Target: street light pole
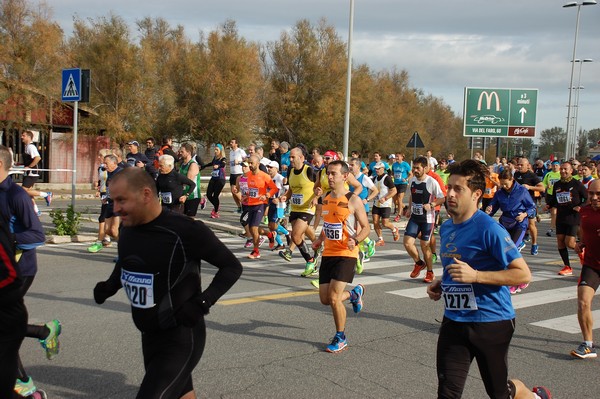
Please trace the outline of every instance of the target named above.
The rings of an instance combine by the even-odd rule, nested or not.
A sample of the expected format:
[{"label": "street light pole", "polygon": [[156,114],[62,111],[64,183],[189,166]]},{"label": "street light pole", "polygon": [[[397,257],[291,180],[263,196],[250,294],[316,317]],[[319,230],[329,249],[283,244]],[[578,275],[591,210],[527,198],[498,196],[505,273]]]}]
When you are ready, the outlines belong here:
[{"label": "street light pole", "polygon": [[587,59],[576,59],[575,62],[579,63],[579,67],[578,82],[576,88],[575,86],[576,92],[574,110],[574,120],[573,124],[574,128],[573,143],[575,149],[579,148],[578,147],[578,137],[579,133],[578,124],[579,104],[580,92],[585,87],[581,86],[581,81],[582,69],[583,63],[593,62],[593,59],[585,58]]},{"label": "street light pole", "polygon": [[568,159],[574,156],[575,152],[572,143],[572,137],[575,133],[572,131],[571,124],[572,126],[571,120],[572,102],[573,86],[574,72],[576,56],[576,51],[579,28],[581,6],[586,5],[597,5],[597,0],[585,0],[580,3],[576,2],[570,2],[564,5],[563,8],[577,7],[576,26],[572,60],[570,80],[569,90],[568,105],[567,124],[566,139],[565,158]]},{"label": "street light pole", "polygon": [[347,78],[346,91],[345,114],[344,121],[343,144],[343,152],[344,160],[348,159],[350,112],[351,96],[351,88],[352,66],[352,39],[353,31],[354,9],[354,0],[350,0],[349,34],[348,35],[348,50]]}]

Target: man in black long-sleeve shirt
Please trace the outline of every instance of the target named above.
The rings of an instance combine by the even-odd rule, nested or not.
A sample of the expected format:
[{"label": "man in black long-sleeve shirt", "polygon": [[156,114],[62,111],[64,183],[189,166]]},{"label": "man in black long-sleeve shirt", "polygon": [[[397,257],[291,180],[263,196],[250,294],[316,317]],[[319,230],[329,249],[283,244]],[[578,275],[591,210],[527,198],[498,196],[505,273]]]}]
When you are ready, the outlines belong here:
[{"label": "man in black long-sleeve shirt", "polygon": [[584,185],[579,181],[572,177],[572,165],[568,162],[563,162],[560,168],[561,180],[553,184],[553,193],[547,199],[547,208],[557,208],[556,223],[556,232],[558,251],[565,266],[557,273],[562,276],[569,276],[573,274],[569,259],[568,248],[574,249],[580,220],[579,210],[586,201],[587,193]]},{"label": "man in black long-sleeve shirt", "polygon": [[[149,175],[140,169],[128,168],[113,177],[110,187],[115,209],[122,218],[122,227],[118,250],[119,260],[108,280],[97,284],[94,290],[95,301],[100,304],[123,287],[131,304],[133,321],[142,334],[142,348],[146,373],[136,398],[195,398],[191,374],[203,352],[206,335],[204,317],[215,302],[230,289],[242,273],[242,265],[226,246],[201,222],[179,214],[162,210],[157,194],[155,183]],[[200,277],[200,260],[205,260],[219,269],[208,287],[203,292]]]}]

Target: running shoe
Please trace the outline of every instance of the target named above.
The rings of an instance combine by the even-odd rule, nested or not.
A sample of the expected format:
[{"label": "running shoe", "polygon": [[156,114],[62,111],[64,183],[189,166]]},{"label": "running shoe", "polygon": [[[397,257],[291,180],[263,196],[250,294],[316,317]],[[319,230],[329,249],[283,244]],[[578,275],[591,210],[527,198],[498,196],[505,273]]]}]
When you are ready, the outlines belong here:
[{"label": "running shoe", "polygon": [[200,202],[200,208],[201,210],[205,209],[207,200],[206,197],[202,197],[202,198]]},{"label": "running shoe", "polygon": [[554,230],[553,229],[549,229],[546,233],[546,236],[550,237],[554,234]]},{"label": "running shoe", "polygon": [[211,211],[210,218],[215,219],[218,217],[217,214],[217,213],[214,209]]},{"label": "running shoe", "polygon": [[365,257],[365,253],[359,250],[359,251],[356,263],[356,273],[358,274],[362,274],[363,270],[363,262]]},{"label": "running shoe", "polygon": [[239,214],[243,213],[242,212],[242,208],[240,207],[239,206],[235,212]]},{"label": "running shoe", "polygon": [[529,284],[530,283],[523,283],[525,284],[520,284],[518,287],[519,291],[521,291],[527,288],[528,288]]},{"label": "running shoe", "polygon": [[571,276],[573,275],[573,271],[571,267],[566,265],[565,265],[562,270],[558,272],[558,275],[565,276]]},{"label": "running shoe", "polygon": [[58,338],[62,330],[62,326],[59,320],[54,319],[46,323],[45,325],[49,330],[48,336],[44,339],[39,341],[42,347],[46,352],[46,356],[48,360],[52,360],[54,356],[58,355],[60,348],[60,343]]},{"label": "running shoe", "polygon": [[87,251],[91,253],[96,253],[103,249],[103,245],[102,243],[97,241],[87,248]]},{"label": "running shoe", "polygon": [[438,261],[438,257],[437,253],[433,252],[435,253],[432,253],[432,262],[435,263]]},{"label": "running shoe", "polygon": [[264,216],[261,222],[263,224],[267,225],[268,223],[268,217],[266,216]]},{"label": "running shoe", "polygon": [[42,390],[38,390],[32,394],[29,398],[30,399],[47,399],[47,394]]},{"label": "running shoe", "polygon": [[400,218],[400,215],[396,215],[394,219],[394,222],[399,222]]},{"label": "running shoe", "polygon": [[[363,302],[362,298],[364,294],[365,290],[364,286],[362,284],[358,284],[352,289],[352,293],[356,294],[355,295],[355,299],[354,300],[350,299],[350,301],[352,305],[354,313],[360,313],[363,307]],[[352,294],[351,297],[352,299]]]},{"label": "running shoe", "polygon": [[525,248],[526,245],[524,241],[522,241],[517,247],[517,249],[520,253],[524,247]]},{"label": "running shoe", "polygon": [[258,250],[253,250],[248,256],[249,259],[258,259],[260,258],[260,254]]},{"label": "running shoe", "polygon": [[433,281],[435,277],[433,271],[427,271],[426,274],[425,278],[423,280],[424,283],[429,283],[433,282]]},{"label": "running shoe", "polygon": [[541,217],[540,215],[536,215],[536,219],[537,223],[541,223]]},{"label": "running shoe", "polygon": [[397,228],[395,228],[392,232],[393,236],[393,240],[396,241],[398,241],[400,237],[399,232]]},{"label": "running shoe", "polygon": [[532,390],[532,392],[542,399],[551,399],[552,397],[551,393],[550,392],[547,388],[542,386],[537,386],[539,387],[534,387]]},{"label": "running shoe", "polygon": [[368,258],[371,258],[375,253],[376,252],[375,247],[376,246],[375,241],[371,240],[370,240],[368,244],[367,255]]},{"label": "running shoe", "polygon": [[292,252],[290,249],[286,249],[284,250],[279,252],[279,256],[283,258],[285,260],[289,262],[291,262],[292,258]]},{"label": "running shoe", "polygon": [[250,238],[249,238],[244,245],[244,248],[251,248],[253,245],[253,240]]},{"label": "running shoe", "polygon": [[53,197],[53,193],[52,192],[48,192],[46,198],[45,196],[45,201],[48,207],[49,206],[50,206],[52,202]]},{"label": "running shoe", "polygon": [[25,397],[32,395],[37,390],[35,386],[31,377],[29,377],[27,381],[22,381],[19,379],[17,379],[14,388],[14,392],[15,392],[20,395],[20,396]]},{"label": "running shoe", "polygon": [[385,243],[383,239],[381,238],[379,238],[377,242],[376,241],[375,246],[379,247],[381,246],[385,246]]},{"label": "running shoe", "polygon": [[510,286],[509,289],[511,295],[513,295],[519,293],[521,291],[519,287],[520,286]]},{"label": "running shoe", "polygon": [[38,209],[36,209],[36,214],[38,217],[42,215],[42,212]]},{"label": "running shoe", "polygon": [[538,244],[532,244],[531,251],[531,255],[538,255]]},{"label": "running shoe", "polygon": [[421,260],[419,260],[419,261],[415,263],[413,270],[410,274],[410,278],[417,278],[420,274],[421,271],[426,268],[426,264]]},{"label": "running shoe", "polygon": [[434,229],[434,233],[435,235],[439,235],[439,227],[436,226]]},{"label": "running shoe", "polygon": [[529,234],[526,234],[523,239],[524,242],[530,242],[531,240],[531,238]]},{"label": "running shoe", "polygon": [[263,236],[260,236],[259,239],[259,247],[262,246],[267,239]]},{"label": "running shoe", "polygon": [[310,281],[311,285],[316,288],[318,289],[319,287],[319,281],[318,279],[314,279]]},{"label": "running shoe", "polygon": [[273,249],[275,245],[275,241],[273,232],[269,232],[267,237],[269,241],[269,248],[272,249]]},{"label": "running shoe", "polygon": [[286,249],[285,245],[278,245],[271,249],[271,251],[282,251]]},{"label": "running shoe", "polygon": [[103,247],[110,247],[112,243],[110,237],[108,237],[104,239],[103,238],[102,243]]},{"label": "running shoe", "polygon": [[317,259],[321,257],[323,249],[324,249],[324,241],[319,247],[314,250],[314,256],[313,254],[314,259]]},{"label": "running shoe", "polygon": [[301,276],[304,277],[309,277],[315,275],[317,272],[317,270],[315,266],[315,261],[313,257],[312,261],[306,262],[305,270],[301,273]]},{"label": "running shoe", "polygon": [[592,347],[589,346],[584,342],[579,345],[577,349],[571,351],[571,356],[583,359],[590,358],[596,358],[597,356],[596,348],[592,346]]},{"label": "running shoe", "polygon": [[326,351],[330,353],[337,353],[342,351],[347,348],[348,344],[347,345],[347,340],[346,338],[342,338],[337,335],[335,335],[330,344],[326,346]]}]

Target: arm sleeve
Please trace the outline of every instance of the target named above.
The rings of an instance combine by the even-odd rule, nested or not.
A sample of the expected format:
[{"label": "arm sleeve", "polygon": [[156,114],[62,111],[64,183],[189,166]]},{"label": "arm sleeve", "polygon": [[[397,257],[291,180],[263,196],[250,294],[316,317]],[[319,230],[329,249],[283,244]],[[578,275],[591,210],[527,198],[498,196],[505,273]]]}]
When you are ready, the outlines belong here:
[{"label": "arm sleeve", "polygon": [[232,252],[222,243],[208,227],[198,220],[195,224],[197,229],[194,233],[196,237],[202,237],[202,239],[196,241],[198,245],[194,247],[197,251],[197,255],[203,260],[218,268],[218,270],[211,282],[202,294],[211,306],[233,286],[242,274],[242,265]]}]

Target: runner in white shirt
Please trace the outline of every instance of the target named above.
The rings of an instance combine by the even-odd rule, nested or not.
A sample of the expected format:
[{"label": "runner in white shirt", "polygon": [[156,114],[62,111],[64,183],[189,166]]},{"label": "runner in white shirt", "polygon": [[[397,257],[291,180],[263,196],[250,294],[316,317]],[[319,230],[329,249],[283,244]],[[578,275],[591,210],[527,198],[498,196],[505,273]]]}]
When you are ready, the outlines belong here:
[{"label": "runner in white shirt", "polygon": [[234,189],[238,177],[242,175],[242,168],[241,163],[246,159],[247,155],[243,149],[239,148],[239,144],[236,138],[232,138],[229,143],[230,151],[229,155],[230,165],[230,179],[229,181],[232,194],[237,206],[237,212],[241,214],[241,198],[239,194],[234,193],[233,187]]}]

